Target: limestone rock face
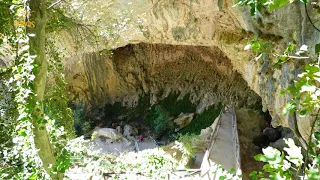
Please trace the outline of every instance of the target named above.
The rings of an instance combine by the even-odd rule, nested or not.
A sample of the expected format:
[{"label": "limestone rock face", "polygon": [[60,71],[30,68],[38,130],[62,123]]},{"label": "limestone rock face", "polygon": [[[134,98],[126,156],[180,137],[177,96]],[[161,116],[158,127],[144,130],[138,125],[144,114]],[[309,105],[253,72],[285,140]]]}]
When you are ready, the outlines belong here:
[{"label": "limestone rock face", "polygon": [[189,124],[192,120],[194,116],[194,113],[191,113],[187,114],[181,113],[177,118],[173,120],[175,124],[176,124],[180,127],[178,128],[182,128]]},{"label": "limestone rock face", "polygon": [[269,128],[264,129],[262,133],[262,134],[267,136],[270,141],[273,142],[278,141],[276,140],[280,139],[281,135],[281,131],[275,128],[271,128],[267,127]]},{"label": "limestone rock face", "polygon": [[96,128],[94,132],[92,133],[97,137],[103,137],[111,140],[112,141],[116,141],[122,139],[123,139],[123,137],[119,132],[114,129],[110,128]]},{"label": "limestone rock face", "polygon": [[[310,132],[310,118],[304,118],[282,115],[282,111],[290,97],[280,95],[281,90],[291,85],[296,76],[301,70],[301,63],[295,62],[285,64],[278,69],[272,67],[277,59],[264,57],[258,61],[247,51],[243,51],[246,41],[252,38],[251,32],[258,33],[272,42],[276,53],[281,54],[288,42],[295,42],[299,45],[306,44],[314,51],[313,46],[320,41],[319,33],[311,25],[306,16],[304,6],[301,2],[297,1],[270,13],[264,11],[252,19],[248,8],[238,7],[234,8],[234,0],[219,1],[215,0],[177,0],[173,1],[161,0],[137,0],[132,2],[122,1],[105,1],[97,0],[80,7],[86,9],[83,15],[84,23],[98,25],[97,31],[103,36],[103,43],[107,38],[108,44],[100,43],[95,46],[85,46],[79,50],[72,37],[75,33],[69,34],[64,32],[56,37],[59,47],[67,48],[66,71],[69,84],[71,97],[80,101],[85,100],[97,104],[102,104],[120,99],[129,104],[137,102],[138,94],[147,93],[164,95],[173,90],[179,90],[183,92],[191,92],[206,106],[218,101],[230,102],[231,98],[239,104],[250,104],[243,99],[247,98],[249,102],[255,97],[245,93],[246,84],[262,98],[263,109],[269,111],[273,118],[272,126],[284,125],[298,131],[303,139],[307,139]],[[123,47],[114,51],[114,56],[112,60],[105,57],[98,52],[108,47],[116,48]],[[317,19],[320,15],[313,12],[312,7],[308,5],[308,10],[312,19]],[[113,22],[110,17],[117,17],[122,24]],[[117,9],[126,13],[119,15]],[[112,38],[109,34],[115,34],[117,38]],[[115,27],[110,32],[107,27]],[[155,102],[159,97],[153,96]],[[233,92],[232,87],[239,90]],[[127,45],[141,43],[135,46]],[[181,83],[187,80],[191,83]],[[223,91],[211,92],[218,89]],[[104,13],[97,14],[100,10]],[[318,27],[319,22],[315,22]],[[200,57],[201,61],[197,61]]]},{"label": "limestone rock face", "polygon": [[66,64],[66,76],[68,83],[70,94],[70,98],[75,102],[88,102],[95,106],[100,106],[108,103],[121,102],[125,105],[134,106],[138,101],[140,95],[149,94],[151,99],[152,104],[165,97],[171,92],[180,92],[182,96],[190,94],[192,102],[201,104],[202,108],[221,101],[225,104],[232,102],[239,106],[245,106],[260,103],[260,97],[250,89],[239,73],[233,70],[230,60],[216,47],[177,46],[157,44],[137,44],[123,47],[113,51],[113,57],[108,57],[95,53],[85,55],[81,64],[75,59],[69,59]]},{"label": "limestone rock face", "polygon": [[124,130],[123,135],[127,138],[131,140],[131,139],[133,140],[137,139],[135,138],[138,134],[138,129],[129,125],[125,125],[124,128]]},{"label": "limestone rock face", "polygon": [[250,179],[248,175],[253,171],[258,170],[258,169],[263,167],[264,163],[256,161],[252,158],[256,155],[261,153],[261,150],[257,147],[255,146],[253,142],[256,137],[261,136],[261,132],[265,127],[264,119],[263,116],[258,114],[252,110],[246,109],[237,109],[236,112],[237,123],[238,133],[240,145],[241,165],[244,176],[243,178],[246,179]]},{"label": "limestone rock face", "polygon": [[281,151],[283,151],[285,147],[289,147],[288,146],[285,142],[285,139],[289,139],[289,138],[293,139],[296,143],[297,144],[299,144],[298,139],[294,137],[294,135],[290,129],[288,128],[282,128],[281,133],[281,137],[283,137],[274,142],[271,142],[269,146],[273,147]]}]

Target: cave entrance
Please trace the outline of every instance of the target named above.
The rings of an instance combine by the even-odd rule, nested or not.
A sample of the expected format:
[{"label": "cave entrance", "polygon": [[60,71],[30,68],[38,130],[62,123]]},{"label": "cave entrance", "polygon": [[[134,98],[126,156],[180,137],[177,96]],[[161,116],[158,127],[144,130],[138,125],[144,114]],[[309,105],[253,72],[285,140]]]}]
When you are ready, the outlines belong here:
[{"label": "cave entrance", "polygon": [[[238,108],[250,109],[254,115],[262,108],[261,98],[249,88],[246,82],[239,73],[234,70],[230,61],[218,47],[185,46],[178,46],[159,44],[145,44],[141,43],[119,48],[113,51],[112,56],[107,56],[91,54],[86,56],[83,65],[83,73],[69,74],[72,78],[68,84],[74,102],[86,102],[90,104],[91,110],[87,117],[76,121],[81,129],[85,123],[86,119],[90,119],[91,129],[83,129],[82,132],[90,133],[94,127],[111,128],[123,133],[126,138],[135,137],[136,141],[139,136],[151,137],[160,145],[165,145],[176,139],[178,134],[200,134],[201,130],[211,126],[225,104],[234,104]],[[249,127],[243,126],[238,126],[240,131],[244,131]],[[79,89],[79,81],[86,85]],[[248,122],[255,123],[251,118]],[[240,142],[244,141],[240,137]]]}]

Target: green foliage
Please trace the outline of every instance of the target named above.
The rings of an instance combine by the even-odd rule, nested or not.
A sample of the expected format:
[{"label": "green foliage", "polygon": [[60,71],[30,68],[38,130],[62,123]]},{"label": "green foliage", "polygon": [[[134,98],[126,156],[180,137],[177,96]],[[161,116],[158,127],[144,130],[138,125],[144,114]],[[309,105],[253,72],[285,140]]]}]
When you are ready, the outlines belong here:
[{"label": "green foliage", "polygon": [[129,118],[142,117],[147,113],[147,111],[150,107],[151,106],[150,101],[150,95],[142,95],[144,96],[140,96],[138,102],[137,106],[130,110],[129,113]]},{"label": "green foliage", "polygon": [[[137,177],[152,179],[164,179],[168,177],[168,174],[172,174],[179,166],[184,166],[186,162],[185,157],[177,159],[176,156],[169,153],[165,150],[161,148],[157,148],[136,152],[119,153],[121,155],[116,155],[100,153],[92,150],[93,145],[81,137],[68,142],[67,149],[72,149],[73,154],[71,160],[71,171],[75,169],[80,170],[84,172],[102,176],[103,173],[109,173],[110,179],[126,179],[130,178]],[[169,149],[182,153],[182,156],[185,156],[183,146],[182,148],[179,143]]]},{"label": "green foliage", "polygon": [[179,115],[181,113],[191,113],[196,111],[196,105],[191,103],[190,98],[190,94],[185,95],[183,98],[178,100],[178,97],[181,95],[177,93],[170,93],[167,97],[162,100],[159,101],[158,105],[159,105],[165,109],[169,114],[171,116],[175,117]]},{"label": "green foliage", "polygon": [[57,127],[63,126],[65,130],[68,134],[68,137],[74,137],[74,123],[72,110],[69,108],[68,103],[69,100],[67,96],[68,91],[67,91],[65,79],[63,73],[63,65],[61,61],[60,53],[54,45],[53,42],[49,41],[46,46],[47,48],[47,52],[49,55],[49,67],[48,72],[49,70],[47,81],[45,99],[44,98],[45,104],[45,112],[51,119],[55,119]]},{"label": "green foliage", "polygon": [[[319,115],[320,99],[320,90],[318,86],[320,79],[320,73],[318,65],[313,63],[305,65],[305,71],[298,75],[298,78],[295,82],[294,86],[291,86],[282,92],[287,93],[292,95],[291,103],[290,101],[283,111],[283,114],[286,114],[290,112],[298,112],[301,117],[314,117],[313,122],[311,126],[311,133],[309,139],[305,165],[304,170],[305,176],[311,179],[315,177],[319,177],[320,171],[320,158],[319,154],[320,150],[320,136],[319,138],[320,130],[320,119]],[[309,156],[313,159],[313,160],[307,168]]]},{"label": "green foliage", "polygon": [[201,150],[205,150],[207,146],[207,143],[203,140],[201,139],[199,135],[192,134],[188,133],[184,134],[179,134],[177,137],[177,141],[183,144],[183,146],[188,152],[188,153],[191,157],[197,152]]},{"label": "green foliage", "polygon": [[[320,73],[318,64],[314,63],[310,63],[305,66],[304,71],[299,74],[293,85],[282,91],[282,94],[290,94],[291,100],[287,104],[283,111],[283,115],[296,112],[303,118],[314,118],[311,128],[311,134],[309,138],[306,159],[303,169],[301,171],[304,177],[310,179],[318,179],[320,172],[320,164],[319,160],[320,144],[319,131],[320,124],[319,120],[320,94],[319,95],[320,90],[318,86],[320,79]],[[300,170],[302,163],[302,156],[299,149],[290,141],[286,141],[290,149],[284,148],[288,155],[285,160],[284,153],[281,152],[270,147],[264,150],[265,155],[259,155],[254,158],[257,160],[270,163],[265,165],[263,170],[270,174],[270,179],[291,179],[300,174]],[[291,59],[312,59],[312,57],[305,56],[308,52],[308,48],[306,45],[302,45],[299,50],[295,50],[294,44],[290,43],[282,55],[274,55],[277,57],[277,61],[274,66],[276,68],[287,62]],[[253,179],[259,179],[265,175],[261,172],[253,172],[250,177]],[[259,54],[259,48],[256,48],[257,54]],[[311,156],[312,162],[308,162]],[[317,44],[315,48],[317,52]],[[273,53],[271,49],[269,53]],[[261,46],[257,45],[255,46],[259,47]]]},{"label": "green foliage", "polygon": [[282,64],[289,60],[290,59],[289,57],[291,53],[293,53],[295,45],[294,47],[294,44],[290,43],[287,48],[284,52],[284,54],[279,56],[276,63],[274,65],[275,68],[277,68]]},{"label": "green foliage", "polygon": [[93,126],[94,122],[92,122],[90,117],[86,114],[88,114],[86,106],[83,104],[77,104],[74,108],[73,110],[74,126],[76,133],[79,136],[85,135],[89,133],[93,128]]},{"label": "green foliage", "polygon": [[184,135],[180,134],[177,138],[178,141],[182,143],[185,148],[189,153],[191,155],[195,154],[197,151],[196,147],[195,146],[194,142],[199,139],[199,136],[192,134],[187,133]]},{"label": "green foliage", "polygon": [[127,107],[122,105],[121,102],[116,102],[113,104],[106,104],[103,109],[103,111],[107,117],[117,117],[123,115],[125,115],[128,120],[134,120],[137,118],[142,117],[146,115],[151,105],[150,104],[150,95],[142,95],[144,96],[140,96],[137,105],[134,107]]},{"label": "green foliage", "polygon": [[[320,105],[320,100],[318,92],[320,90],[317,85],[318,82],[320,82],[320,74],[319,69],[316,64],[307,64],[305,67],[305,71],[302,73],[298,75],[298,79],[295,81],[295,85],[289,87],[281,93],[287,93],[292,95],[292,101],[286,107],[283,112],[284,115],[288,112],[292,112],[297,110],[300,114],[301,116],[305,116],[309,112],[313,112],[313,110],[318,108]],[[296,103],[298,102],[299,104]]]},{"label": "green foliage", "polygon": [[[311,135],[309,138],[306,161],[302,171],[304,177],[311,179],[315,178],[316,171],[319,174],[320,163],[318,161],[318,153],[320,150],[320,139],[316,138],[319,131],[320,124],[319,121],[319,115],[320,99],[319,95],[320,90],[318,86],[320,79],[320,73],[318,65],[315,63],[310,63],[305,66],[304,72],[300,73],[292,86],[289,87],[281,92],[283,94],[287,94],[291,95],[291,101],[289,101],[283,111],[283,115],[296,112],[302,117],[314,117],[312,126]],[[261,161],[270,163],[265,166],[263,170],[269,173],[271,179],[291,179],[295,176],[299,175],[302,162],[302,157],[301,153],[297,155],[287,149],[285,149],[289,155],[284,158],[284,154],[272,148],[269,148],[264,151],[265,155],[259,155],[255,157],[255,159]],[[302,56],[308,52],[308,48],[306,45],[302,45],[299,50],[295,50],[294,44],[290,43],[282,55],[277,55],[277,61],[274,66],[276,68],[291,59],[311,59],[310,57]],[[252,172],[251,177],[253,179],[258,179],[262,177],[263,173]],[[295,149],[296,152],[301,151],[291,142],[286,142],[291,149]],[[293,173],[292,166],[292,164],[298,169],[294,175]],[[313,163],[308,163],[309,155],[313,159]],[[315,140],[311,140],[313,136]],[[272,50],[270,50],[271,54]]]},{"label": "green foliage", "polygon": [[210,106],[200,114],[195,117],[191,122],[191,123],[184,128],[182,129],[181,133],[184,134],[188,133],[195,134],[200,134],[201,130],[211,125],[218,116],[219,115],[222,108],[222,104],[220,102],[218,105],[214,105]]},{"label": "green foliage", "polygon": [[315,47],[315,54],[318,54],[320,51],[320,44],[316,44]]},{"label": "green foliage", "polygon": [[236,170],[237,169],[233,168],[232,169],[228,171],[224,169],[221,165],[216,164],[212,165],[214,166],[214,171],[212,171],[212,175],[213,174],[219,178],[219,180],[240,180],[242,179],[242,175],[240,171],[236,172]]},{"label": "green foliage", "polygon": [[260,59],[266,54],[272,53],[271,44],[271,43],[260,38],[256,35],[252,39],[247,42],[247,45],[246,45],[244,50],[251,50],[256,53],[256,57],[255,59],[256,61]]},{"label": "green foliage", "polygon": [[[276,9],[281,8],[287,4],[288,4],[294,1],[288,0],[238,0],[238,2],[234,5],[237,6],[249,6],[250,8],[251,16],[253,16],[257,14],[259,12],[261,12],[263,7],[267,7],[270,12]],[[300,0],[305,3],[306,3],[306,0]]]},{"label": "green foliage", "polygon": [[153,105],[150,111],[146,116],[144,120],[147,125],[153,128],[157,136],[159,136],[163,135],[166,131],[170,131],[172,130],[174,125],[172,120],[170,120],[169,114],[162,106],[158,105],[154,106]]},{"label": "green foliage", "polygon": [[[255,156],[255,160],[265,162],[268,164],[264,165],[263,170],[269,174],[270,179],[293,179],[295,175],[299,175],[299,172],[301,167],[303,163],[303,156],[301,152],[301,147],[297,147],[292,139],[285,139],[285,143],[289,146],[283,149],[285,150],[287,155],[283,152],[282,153],[278,150],[274,148],[270,147],[263,149],[264,154],[260,154]],[[250,178],[253,179],[258,179],[263,177],[264,176],[262,172],[257,172],[255,171],[250,174]]]},{"label": "green foliage", "polygon": [[[34,73],[35,68],[34,59],[36,57],[30,54],[29,38],[34,35],[26,35],[26,26],[17,26],[13,28],[11,22],[14,20],[25,22],[26,16],[29,12],[27,1],[18,0],[1,7],[1,9],[9,8],[11,12],[6,14],[0,18],[6,20],[10,19],[7,26],[3,26],[2,33],[1,50],[3,44],[7,44],[7,46],[11,47],[13,53],[8,57],[10,61],[14,62],[14,66],[8,68],[11,68],[11,73],[9,74],[7,79],[1,79],[1,80],[5,87],[8,87],[7,92],[3,92],[5,96],[2,100],[9,102],[6,106],[1,105],[1,115],[0,122],[1,126],[6,128],[3,133],[8,133],[8,134],[2,143],[1,141],[0,176],[1,179],[32,179],[39,178],[46,179],[48,176],[43,169],[41,160],[38,155],[38,151],[36,148],[34,143],[33,122],[38,122],[32,116],[35,106],[34,97],[33,82],[35,78]],[[7,1],[2,1],[1,3],[9,2]],[[6,13],[9,9],[5,10]]]},{"label": "green foliage", "polygon": [[50,33],[62,30],[70,30],[76,26],[76,20],[66,16],[64,13],[64,11],[60,9],[51,9],[53,10],[49,11],[49,19],[47,24],[46,31],[50,32]]},{"label": "green foliage", "polygon": [[[37,74],[42,67],[35,63],[36,54],[38,50],[32,49],[30,38],[37,38],[36,34],[26,33],[26,25],[34,23],[28,21],[30,14],[33,15],[28,5],[31,1],[26,0],[7,1],[5,0],[0,2],[1,15],[0,19],[1,27],[0,34],[1,38],[0,56],[9,62],[6,67],[8,70],[5,74],[1,74],[0,109],[0,131],[1,138],[0,179],[51,179],[46,171],[42,161],[39,156],[39,152],[35,145],[36,143],[41,144],[35,137],[36,132],[45,130],[49,133],[50,147],[40,146],[44,149],[51,149],[51,144],[55,151],[53,158],[56,158],[56,162],[51,169],[51,177],[58,178],[57,173],[63,173],[69,166],[71,152],[66,147],[67,140],[73,133],[73,125],[72,114],[68,106],[67,92],[64,79],[61,73],[62,69],[61,60],[55,47],[48,45],[48,57],[50,57],[51,75],[54,75],[54,82],[48,87],[45,101],[40,100],[37,102],[37,96],[35,93],[35,80]],[[66,133],[61,125],[67,128],[68,133]],[[43,114],[43,106],[47,115]]]}]

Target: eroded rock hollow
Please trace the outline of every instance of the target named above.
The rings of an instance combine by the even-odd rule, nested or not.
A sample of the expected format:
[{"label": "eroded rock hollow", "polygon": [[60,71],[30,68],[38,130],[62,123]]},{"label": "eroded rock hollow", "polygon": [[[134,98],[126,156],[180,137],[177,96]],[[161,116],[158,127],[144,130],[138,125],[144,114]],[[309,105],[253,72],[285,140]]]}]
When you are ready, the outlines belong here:
[{"label": "eroded rock hollow", "polygon": [[234,69],[228,57],[216,47],[190,46],[156,44],[142,44],[129,45],[117,49],[113,51],[112,55],[106,55],[102,52],[98,53],[89,53],[84,55],[79,64],[79,59],[75,59],[67,64],[67,78],[69,89],[71,93],[71,99],[75,102],[86,102],[93,106],[100,107],[106,104],[117,102],[121,102],[125,105],[130,106],[135,106],[141,96],[150,95],[152,104],[165,97],[171,92],[178,92],[182,97],[187,94],[190,94],[190,99],[193,103],[198,104],[198,111],[202,111],[206,107],[215,103],[221,102],[224,104],[234,104],[240,107],[252,107],[261,104],[261,98],[249,88],[246,82],[238,72]]}]

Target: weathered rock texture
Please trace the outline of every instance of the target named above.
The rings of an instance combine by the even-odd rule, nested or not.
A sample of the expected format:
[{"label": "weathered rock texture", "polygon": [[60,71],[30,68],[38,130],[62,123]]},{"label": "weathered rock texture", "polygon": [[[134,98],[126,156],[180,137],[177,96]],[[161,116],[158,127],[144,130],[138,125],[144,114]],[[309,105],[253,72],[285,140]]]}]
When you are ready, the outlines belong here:
[{"label": "weathered rock texture", "polygon": [[[277,52],[283,52],[283,47],[291,40],[299,45],[306,44],[312,48],[319,40],[319,33],[311,25],[307,18],[303,4],[297,1],[271,13],[265,12],[252,18],[247,8],[233,8],[235,0],[168,0],[136,0],[129,5],[125,0],[114,4],[122,9],[133,9],[127,16],[132,21],[124,21],[132,25],[123,27],[119,38],[110,40],[108,45],[99,44],[96,48],[85,48],[78,52],[74,47],[76,43],[69,42],[70,38],[65,35],[59,43],[66,47],[71,57],[68,59],[76,59],[75,55],[82,60],[82,69],[74,65],[67,65],[67,72],[74,77],[68,79],[71,83],[71,91],[78,88],[77,92],[82,91],[91,99],[95,102],[102,102],[111,101],[124,96],[137,98],[136,92],[154,92],[159,93],[160,88],[166,92],[168,89],[201,94],[208,99],[215,100],[231,97],[241,99],[240,103],[248,103],[244,99],[248,97],[245,80],[251,89],[262,97],[264,110],[268,109],[273,118],[273,126],[282,125],[292,128],[306,140],[310,130],[310,120],[305,118],[282,116],[281,113],[289,98],[288,96],[280,96],[280,91],[290,85],[297,74],[301,69],[298,63],[285,64],[279,69],[273,69],[272,65],[275,59],[270,56],[272,60],[265,58],[256,62],[249,52],[242,51],[247,40],[253,37],[244,32],[252,32],[257,33],[272,41]],[[108,29],[108,17],[112,17],[112,12],[107,15],[95,14],[100,7],[104,7],[104,2],[95,1],[90,7],[83,15],[89,23],[95,22],[99,25],[98,32],[106,34],[104,30]],[[118,47],[140,42],[147,43],[134,46],[127,46],[114,51],[114,60],[107,60],[96,53],[108,46]],[[316,19],[318,15],[314,14],[312,8],[308,5],[311,19]],[[223,89],[217,94],[212,93],[213,89]],[[95,20],[87,20],[94,15]],[[96,94],[90,94],[91,90]],[[88,84],[84,81],[86,77]],[[83,68],[83,63],[87,64]],[[191,83],[181,83],[187,81]]]},{"label": "weathered rock texture", "polygon": [[261,149],[260,149],[256,146],[253,144],[253,140],[257,137],[261,136],[261,133],[264,128],[266,128],[266,123],[262,115],[260,115],[253,111],[249,109],[237,109],[236,112],[239,141],[240,143],[241,164],[241,168],[244,176],[243,179],[250,179],[249,174],[253,171],[257,171],[263,168],[264,163],[257,161],[256,161],[252,158],[256,155],[261,153]]},{"label": "weathered rock texture", "polygon": [[[229,59],[216,47],[177,46],[157,44],[138,44],[136,45],[129,45],[113,51],[113,56],[108,58],[97,53],[86,54],[82,62],[78,66],[76,60],[73,64],[70,59],[66,68],[66,75],[73,101],[83,102],[84,101],[89,102],[94,106],[102,106],[107,103],[111,103],[119,101],[127,105],[134,106],[138,101],[139,97],[150,93],[153,104],[160,98],[166,97],[171,92],[179,92],[183,95],[190,94],[193,102],[198,103],[202,108],[218,102],[222,102],[226,104],[233,102],[240,106],[252,105],[261,103],[260,98],[257,94],[250,90],[247,84],[243,79],[240,74],[233,70]],[[79,67],[75,70],[75,66]]]}]

